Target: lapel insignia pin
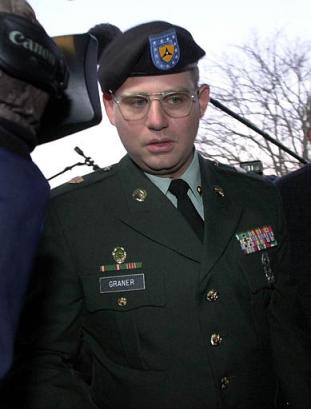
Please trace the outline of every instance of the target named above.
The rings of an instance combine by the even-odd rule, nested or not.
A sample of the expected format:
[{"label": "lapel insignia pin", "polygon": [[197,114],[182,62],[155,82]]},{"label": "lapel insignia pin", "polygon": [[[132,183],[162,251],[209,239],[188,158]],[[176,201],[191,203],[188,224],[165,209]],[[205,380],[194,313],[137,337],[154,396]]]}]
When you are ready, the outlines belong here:
[{"label": "lapel insignia pin", "polygon": [[120,246],[118,246],[113,249],[112,254],[113,258],[117,264],[122,264],[126,260],[127,254],[124,248]]},{"label": "lapel insignia pin", "polygon": [[202,188],[199,184],[199,186],[197,186],[197,191],[201,196],[202,194]]},{"label": "lapel insignia pin", "polygon": [[236,239],[240,242],[241,248],[244,254],[249,254],[269,248],[276,246],[277,242],[274,236],[274,233],[271,226],[264,226],[260,227],[247,231],[236,234]]},{"label": "lapel insignia pin", "polygon": [[133,199],[139,202],[143,202],[146,198],[147,197],[147,193],[146,190],[142,189],[138,188],[140,189],[136,189],[132,194]]},{"label": "lapel insignia pin", "polygon": [[219,196],[223,198],[225,196],[224,193],[223,188],[219,186],[214,186],[213,190],[214,190],[215,193]]},{"label": "lapel insignia pin", "polygon": [[70,181],[69,179],[68,183],[73,184],[78,184],[83,182],[84,180],[85,179],[81,176],[75,176],[77,177],[73,177]]}]

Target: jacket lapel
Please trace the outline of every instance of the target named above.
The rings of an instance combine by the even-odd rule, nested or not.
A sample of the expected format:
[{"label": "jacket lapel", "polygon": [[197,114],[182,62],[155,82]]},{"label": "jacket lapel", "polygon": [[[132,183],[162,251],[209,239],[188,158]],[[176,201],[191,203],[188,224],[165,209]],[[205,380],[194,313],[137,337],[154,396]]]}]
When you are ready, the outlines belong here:
[{"label": "jacket lapel", "polygon": [[228,183],[228,176],[222,175],[215,165],[206,160],[203,160],[200,156],[200,161],[202,184],[203,203],[204,203],[205,224],[204,255],[201,271],[202,277],[206,276],[224,252],[237,229],[242,213],[242,209],[239,203],[234,203],[231,198],[233,185]]},{"label": "jacket lapel", "polygon": [[185,256],[196,261],[200,262],[202,257],[202,244],[190,227],[177,210],[163,194],[136,166],[126,155],[120,162],[121,168],[119,174],[121,187],[125,195],[125,200],[126,206],[122,206],[123,212],[116,214],[122,221],[131,227],[152,240]]}]

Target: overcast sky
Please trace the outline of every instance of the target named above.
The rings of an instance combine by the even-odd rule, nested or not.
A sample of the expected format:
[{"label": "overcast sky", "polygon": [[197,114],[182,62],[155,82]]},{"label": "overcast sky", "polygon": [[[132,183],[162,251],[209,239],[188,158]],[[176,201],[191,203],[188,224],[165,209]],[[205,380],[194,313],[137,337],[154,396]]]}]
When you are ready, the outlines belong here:
[{"label": "overcast sky", "polygon": [[[287,33],[289,38],[299,37],[306,40],[311,40],[311,0],[263,0],[259,1],[241,0],[218,0],[214,1],[202,0],[193,0],[185,2],[174,0],[141,1],[115,0],[110,1],[96,0],[29,0],[36,13],[38,19],[51,36],[86,32],[91,27],[97,24],[107,22],[117,25],[123,30],[140,23],[158,19],[165,20],[185,27],[190,31],[200,46],[205,49],[206,53],[215,58],[223,52],[228,52],[231,46],[245,43],[253,31],[265,37],[279,29]],[[32,156],[46,177],[50,177],[65,168],[83,159],[74,152],[73,147],[78,146],[100,166],[106,166],[119,160],[124,153],[115,131],[108,122],[103,111],[103,121],[98,125],[90,129],[48,144],[37,147]],[[60,184],[74,176],[91,172],[91,167],[78,167],[62,176],[51,181],[52,186]]]}]

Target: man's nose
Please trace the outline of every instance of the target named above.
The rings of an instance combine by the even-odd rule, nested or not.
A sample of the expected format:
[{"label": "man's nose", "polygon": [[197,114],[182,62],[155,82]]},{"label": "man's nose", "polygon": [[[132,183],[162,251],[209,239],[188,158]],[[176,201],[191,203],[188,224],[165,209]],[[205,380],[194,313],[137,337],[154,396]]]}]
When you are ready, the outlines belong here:
[{"label": "man's nose", "polygon": [[168,119],[166,114],[162,108],[160,100],[157,98],[151,98],[150,103],[149,110],[147,116],[147,126],[150,128],[157,129],[161,129],[167,127],[168,123]]}]

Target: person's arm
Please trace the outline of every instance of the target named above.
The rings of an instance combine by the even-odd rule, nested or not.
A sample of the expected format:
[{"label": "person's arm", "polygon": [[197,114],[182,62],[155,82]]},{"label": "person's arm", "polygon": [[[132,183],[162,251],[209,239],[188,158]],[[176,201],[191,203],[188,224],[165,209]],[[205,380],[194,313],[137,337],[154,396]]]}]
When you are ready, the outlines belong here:
[{"label": "person's arm", "polygon": [[[20,18],[37,26],[35,14],[29,4],[24,0],[2,0],[0,4],[0,14],[2,31],[0,71],[0,217],[0,241],[1,245],[0,260],[0,381],[4,379],[12,363],[16,329],[32,265],[33,258],[41,230],[49,194],[49,184],[31,159],[30,154],[37,144],[37,133],[41,118],[47,104],[49,96],[46,92],[36,88],[15,75],[14,57],[19,53],[15,44],[12,48],[12,54],[9,50],[11,42],[6,40],[10,31],[5,27],[4,20],[10,18]],[[12,61],[13,71],[9,67],[8,61]],[[23,71],[23,66],[18,64],[18,70]]]},{"label": "person's arm", "polygon": [[289,246],[285,222],[281,204],[278,207],[280,213],[276,216],[279,221],[279,243],[275,268],[275,279],[273,295],[269,307],[269,320],[271,332],[271,341],[273,352],[275,370],[280,383],[281,395],[283,400],[282,404],[290,403],[290,406],[283,406],[295,409],[307,409],[311,407],[311,362],[310,345],[308,346],[302,330],[297,324],[298,307],[297,292],[294,277],[295,272],[290,270],[289,257]]},{"label": "person's arm", "polygon": [[75,270],[74,261],[63,234],[57,215],[52,210],[49,215],[46,227],[40,247],[35,269],[30,288],[31,290],[22,319],[22,325],[18,340],[18,349],[17,360],[11,375],[10,384],[6,392],[12,400],[12,394],[15,394],[10,407],[18,407],[30,409],[95,409],[96,405],[91,402],[88,386],[76,367],[77,358],[80,351],[82,334],[81,327],[83,316],[84,302],[79,280]]},{"label": "person's arm", "polygon": [[30,158],[24,158],[0,146],[0,241],[1,245],[0,260],[0,379],[4,378],[12,363],[14,342],[18,320],[21,310],[35,251],[40,235],[49,194],[49,185],[39,170]]}]

